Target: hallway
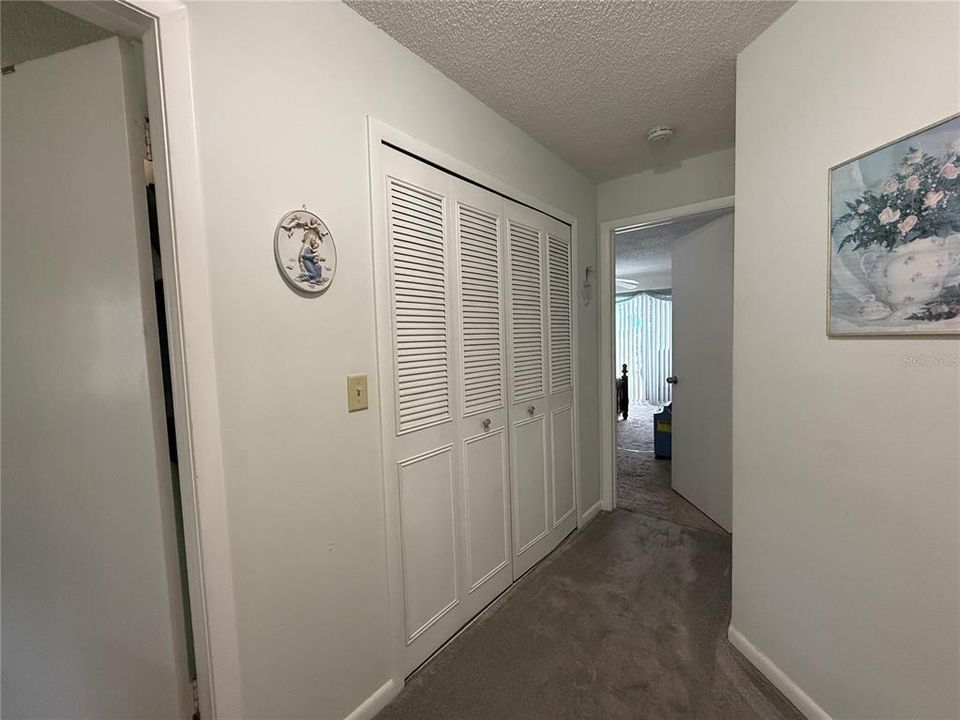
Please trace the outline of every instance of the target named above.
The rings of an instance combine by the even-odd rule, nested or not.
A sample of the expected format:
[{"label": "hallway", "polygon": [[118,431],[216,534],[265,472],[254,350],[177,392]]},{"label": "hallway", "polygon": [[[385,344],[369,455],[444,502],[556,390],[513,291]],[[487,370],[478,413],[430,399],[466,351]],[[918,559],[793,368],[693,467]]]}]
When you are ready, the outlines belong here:
[{"label": "hallway", "polygon": [[508,591],[480,619],[452,641],[443,652],[411,678],[398,698],[377,716],[378,720],[498,720],[625,719],[770,720],[802,717],[725,639],[730,612],[731,538],[724,533],[643,513],[620,510],[603,514]]}]

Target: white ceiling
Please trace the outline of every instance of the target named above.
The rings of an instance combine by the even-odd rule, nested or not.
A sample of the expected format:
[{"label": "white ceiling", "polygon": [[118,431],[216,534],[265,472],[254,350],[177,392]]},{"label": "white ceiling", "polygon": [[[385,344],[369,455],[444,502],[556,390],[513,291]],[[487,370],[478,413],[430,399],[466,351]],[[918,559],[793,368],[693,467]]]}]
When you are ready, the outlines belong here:
[{"label": "white ceiling", "polygon": [[[747,2],[668,0],[646,2],[439,0],[345,0],[352,7],[481,100],[591,178],[601,181],[648,169],[673,166],[683,159],[734,145],[735,128],[735,62],[737,54],[793,3],[759,0]],[[677,136],[664,147],[650,147],[644,140],[649,127],[664,123],[675,125]]]},{"label": "white ceiling", "polygon": [[671,255],[673,246],[676,241],[697,229],[732,211],[728,208],[719,210],[681,217],[662,224],[614,235],[616,277],[634,280],[641,280],[646,277],[666,274],[671,271]]},{"label": "white ceiling", "polygon": [[0,62],[4,67],[18,64],[93,42],[111,36],[110,32],[37,0],[26,0],[16,1],[4,0],[0,5]]}]

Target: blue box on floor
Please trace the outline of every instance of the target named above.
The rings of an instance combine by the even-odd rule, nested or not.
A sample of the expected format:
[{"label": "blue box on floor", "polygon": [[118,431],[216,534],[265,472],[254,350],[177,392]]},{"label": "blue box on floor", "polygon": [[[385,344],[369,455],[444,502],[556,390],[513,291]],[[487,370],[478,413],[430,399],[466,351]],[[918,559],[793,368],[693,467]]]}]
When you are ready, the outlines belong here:
[{"label": "blue box on floor", "polygon": [[654,414],[654,454],[656,458],[665,459],[671,458],[672,454],[672,403],[666,405],[658,412]]}]

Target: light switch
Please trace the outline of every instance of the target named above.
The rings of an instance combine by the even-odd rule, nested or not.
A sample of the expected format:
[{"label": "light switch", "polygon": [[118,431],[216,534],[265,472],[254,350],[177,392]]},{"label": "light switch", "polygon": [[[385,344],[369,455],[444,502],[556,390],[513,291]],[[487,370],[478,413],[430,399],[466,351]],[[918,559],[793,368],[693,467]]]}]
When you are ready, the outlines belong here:
[{"label": "light switch", "polygon": [[367,374],[347,375],[347,404],[349,413],[350,412],[368,409],[367,386]]}]

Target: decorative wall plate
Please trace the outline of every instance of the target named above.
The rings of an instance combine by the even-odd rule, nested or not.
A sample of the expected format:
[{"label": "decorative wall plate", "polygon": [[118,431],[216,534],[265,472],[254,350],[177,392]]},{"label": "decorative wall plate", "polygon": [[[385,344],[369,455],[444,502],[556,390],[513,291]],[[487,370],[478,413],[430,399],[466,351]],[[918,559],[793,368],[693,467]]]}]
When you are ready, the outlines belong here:
[{"label": "decorative wall plate", "polygon": [[277,265],[281,274],[291,287],[302,294],[311,295],[321,294],[331,285],[337,269],[337,255],[333,238],[325,224],[317,215],[304,208],[288,212],[282,217],[275,232],[274,246]]}]

